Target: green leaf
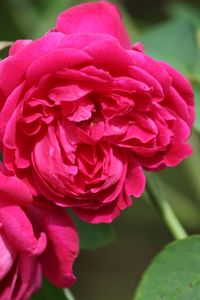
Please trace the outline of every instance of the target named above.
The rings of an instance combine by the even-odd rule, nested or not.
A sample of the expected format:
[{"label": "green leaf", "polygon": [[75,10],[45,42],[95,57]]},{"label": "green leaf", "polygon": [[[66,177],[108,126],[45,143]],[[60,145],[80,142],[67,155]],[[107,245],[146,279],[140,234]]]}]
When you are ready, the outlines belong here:
[{"label": "green leaf", "polygon": [[159,253],[145,273],[135,295],[134,300],[195,300],[200,299],[200,236],[195,235],[183,240],[176,241],[168,245],[163,251]]},{"label": "green leaf", "polygon": [[109,244],[113,242],[115,238],[115,235],[112,226],[109,224],[88,224],[82,221],[78,218],[73,215],[73,218],[77,227],[80,239],[80,245],[81,249],[89,250],[93,250],[104,246]]},{"label": "green leaf", "polygon": [[189,70],[192,69],[195,64],[196,60],[198,56],[198,48],[195,34],[196,34],[194,26],[190,22],[178,20],[173,20],[171,21],[164,22],[159,25],[153,27],[149,30],[144,33],[140,38],[144,45],[147,52],[154,57],[158,59],[164,60],[170,63],[175,67],[179,69],[179,65]]},{"label": "green leaf", "polygon": [[42,287],[33,297],[32,295],[31,300],[45,300],[43,299],[50,300],[57,300],[55,299],[64,300],[70,300],[65,295],[63,290],[58,288],[57,288],[49,283],[45,278],[43,281],[43,283]]}]

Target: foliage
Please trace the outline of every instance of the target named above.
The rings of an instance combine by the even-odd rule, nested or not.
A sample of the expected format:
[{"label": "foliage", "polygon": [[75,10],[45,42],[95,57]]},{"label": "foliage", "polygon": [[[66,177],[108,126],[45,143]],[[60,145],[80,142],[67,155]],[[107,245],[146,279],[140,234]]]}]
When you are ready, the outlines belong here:
[{"label": "foliage", "polygon": [[88,224],[82,221],[74,215],[73,214],[73,218],[76,224],[78,231],[80,239],[80,245],[81,249],[89,250],[93,250],[98,248],[109,244],[113,242],[115,238],[115,235],[111,224]]},{"label": "foliage", "polygon": [[153,262],[147,270],[137,291],[134,300],[186,300],[199,299],[200,291],[200,261],[199,256],[200,236],[192,236],[188,238],[168,244],[166,248],[157,255]]}]

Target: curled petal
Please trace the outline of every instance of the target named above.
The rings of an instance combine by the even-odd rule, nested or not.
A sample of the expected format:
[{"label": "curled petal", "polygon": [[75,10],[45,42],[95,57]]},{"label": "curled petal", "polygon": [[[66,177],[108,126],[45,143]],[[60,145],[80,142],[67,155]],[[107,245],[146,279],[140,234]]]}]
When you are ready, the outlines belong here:
[{"label": "curled petal", "polygon": [[72,267],[75,260],[78,254],[79,250],[79,244],[78,235],[74,225],[71,220],[67,214],[64,210],[57,208],[46,208],[42,212],[43,217],[44,221],[45,230],[48,236],[48,240],[47,247],[41,258],[42,267],[45,274],[49,281],[55,285],[61,288],[68,287],[74,283],[76,279],[73,274]]},{"label": "curled petal", "polygon": [[2,199],[0,201],[0,219],[5,233],[9,240],[12,241],[13,246],[20,251],[24,251],[30,255],[39,255],[45,250],[46,246],[46,235],[43,233],[41,233],[38,239],[35,236],[32,225],[30,221],[25,213],[22,208]]}]

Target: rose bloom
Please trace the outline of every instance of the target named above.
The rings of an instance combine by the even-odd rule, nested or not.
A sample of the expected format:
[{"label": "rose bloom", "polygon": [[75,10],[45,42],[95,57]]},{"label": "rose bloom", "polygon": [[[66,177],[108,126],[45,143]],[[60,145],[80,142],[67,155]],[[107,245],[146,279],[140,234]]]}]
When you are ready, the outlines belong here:
[{"label": "rose bloom", "polygon": [[144,169],[154,171],[178,164],[191,153],[191,147],[187,144],[194,118],[193,92],[189,83],[183,76],[167,64],[153,59],[144,53],[142,45],[138,43],[132,46],[118,10],[114,5],[105,1],[88,3],[73,7],[59,15],[55,28],[42,37],[34,41],[28,40],[19,40],[12,46],[8,57],[0,62],[0,96],[1,102],[0,135],[6,167],[29,184],[35,196],[42,195],[60,206],[70,207],[84,220],[91,223],[110,222],[125,208],[131,204],[130,196],[138,197],[144,192],[145,182]]},{"label": "rose bloom", "polygon": [[1,165],[0,178],[0,300],[28,300],[34,292],[36,292],[41,285],[42,279],[42,271],[52,284],[62,288],[71,286],[75,282],[75,278],[72,272],[72,265],[78,253],[78,237],[73,224],[65,212],[60,208],[48,206],[40,208],[32,205],[32,196],[26,185],[19,179],[13,176],[8,175]]}]

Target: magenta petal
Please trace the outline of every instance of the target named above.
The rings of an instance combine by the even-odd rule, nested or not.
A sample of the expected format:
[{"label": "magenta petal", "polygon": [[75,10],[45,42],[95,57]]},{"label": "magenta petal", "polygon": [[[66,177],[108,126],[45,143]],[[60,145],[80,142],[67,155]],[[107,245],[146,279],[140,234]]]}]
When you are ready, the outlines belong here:
[{"label": "magenta petal", "polygon": [[[0,61],[0,88],[5,95],[8,96],[17,86],[21,84],[23,80],[23,76],[24,72],[21,68],[22,67],[18,67],[17,63],[15,63],[15,60],[13,56],[10,56],[4,59],[5,60]],[[15,74],[15,76],[12,75]]]},{"label": "magenta petal", "polygon": [[122,48],[118,45],[112,41],[108,40],[104,41],[100,41],[96,42],[90,44],[84,48],[84,51],[92,57],[97,65],[107,67],[107,69],[111,71],[111,74],[117,72],[122,75],[122,71],[127,72],[127,70],[128,66],[132,65],[134,61],[134,60],[129,53],[129,52]]},{"label": "magenta petal", "polygon": [[107,223],[111,223],[114,219],[120,215],[120,209],[119,209],[114,200],[114,202],[108,204],[108,205],[98,208],[97,210],[92,208],[93,207],[86,209],[79,207],[73,209],[74,212],[84,221],[88,223],[94,224]]},{"label": "magenta petal", "polygon": [[36,292],[41,287],[42,283],[42,276],[41,267],[38,261],[38,258],[21,254],[19,258],[19,267],[18,276],[21,280],[20,285],[16,298],[16,300],[29,300],[33,293]]},{"label": "magenta petal", "polygon": [[113,36],[117,38],[120,42],[123,47],[130,49],[131,47],[131,43],[126,30],[122,22],[120,13],[116,7],[112,4],[106,1],[101,1],[96,3],[89,2],[91,3],[82,4],[71,8],[60,14],[57,20],[56,29],[57,31],[67,33],[65,34],[76,33],[105,33]]},{"label": "magenta petal", "polygon": [[80,50],[76,49],[66,48],[68,49],[57,49],[50,53],[40,57],[32,62],[27,72],[27,80],[31,81],[32,82],[38,81],[43,76],[47,74],[55,72],[61,69],[74,66],[91,61],[92,59],[89,55],[84,52]]},{"label": "magenta petal", "polygon": [[64,210],[58,208],[48,209],[45,208],[42,213],[43,215],[44,223],[47,235],[48,235],[48,242],[47,247],[44,253],[41,257],[41,261],[43,270],[46,276],[50,282],[59,287],[62,288],[71,286],[76,280],[72,270],[73,263],[77,256],[79,251],[79,244],[78,235],[76,230],[71,220],[67,214]]},{"label": "magenta petal", "polygon": [[4,200],[7,200],[15,202],[26,205],[32,202],[32,197],[31,193],[28,188],[21,180],[16,177],[12,176],[12,177],[5,176],[4,174],[0,173],[0,198]]},{"label": "magenta petal", "polygon": [[3,140],[3,144],[7,147],[13,149],[15,149],[16,145],[16,128],[18,115],[19,109],[18,107],[17,109],[15,109],[6,126],[5,129]]},{"label": "magenta petal", "polygon": [[[5,95],[9,95],[19,84],[23,82],[25,75],[30,64],[38,58],[54,50],[58,45],[60,40],[63,36],[63,34],[54,32],[46,35],[31,43],[30,43],[24,47],[14,55],[12,55],[1,61],[0,62],[0,88],[4,93]],[[15,74],[15,76],[12,75]]]},{"label": "magenta petal", "polygon": [[[188,121],[188,123],[190,127],[193,125],[195,116],[194,109],[194,93],[192,89],[192,87],[190,83],[183,75],[167,64],[163,62],[160,62],[161,66],[162,65],[172,78],[173,82],[172,81],[172,86],[173,86],[177,94],[177,98],[179,96],[181,99],[182,97],[182,102],[186,102],[182,104],[182,106],[184,105],[188,111],[189,116]],[[181,111],[181,106],[180,109]]]},{"label": "magenta petal", "polygon": [[[168,91],[170,84],[171,86],[172,79],[168,73],[165,69],[160,63],[144,53],[136,51],[129,51],[129,53],[133,58],[137,67],[143,70],[147,73],[149,73],[151,77],[154,77],[157,82],[157,87],[158,85],[159,84],[162,88],[165,93],[166,92]],[[149,79],[148,76],[144,82],[149,82]]]},{"label": "magenta petal", "polygon": [[0,258],[1,256],[0,263],[0,280],[2,280],[4,278],[11,268],[15,260],[17,253],[16,249],[12,246],[11,242],[8,240],[3,232],[0,232]]},{"label": "magenta petal", "polygon": [[83,98],[83,99],[79,101],[79,103],[78,107],[75,111],[75,112],[71,114],[68,118],[71,121],[79,122],[83,121],[88,120],[90,119],[92,115],[92,111],[94,111],[94,105],[89,99],[85,98]]},{"label": "magenta petal", "polygon": [[166,165],[172,167],[170,166],[175,166],[181,162],[184,159],[192,154],[192,148],[190,145],[186,144],[180,144],[176,143],[178,144],[174,144],[171,148],[167,153],[167,154],[164,159],[164,161]]},{"label": "magenta petal", "polygon": [[49,91],[49,98],[57,102],[66,101],[74,101],[79,99],[82,97],[86,96],[92,89],[92,87],[88,87],[87,85],[75,84],[70,84],[63,86],[59,86],[54,88]]},{"label": "magenta petal", "polygon": [[[7,275],[3,280],[1,280],[0,288],[0,292],[1,300],[16,299],[11,295],[13,295],[17,280],[18,277],[19,265],[17,260],[12,267],[10,271]],[[19,300],[21,300],[20,298]]]},{"label": "magenta petal", "polygon": [[31,43],[32,43],[32,40],[16,40],[18,41],[14,42],[10,48],[9,53],[9,55],[13,55],[20,51],[21,50],[26,46]]},{"label": "magenta petal", "polygon": [[20,85],[10,94],[10,95],[7,99],[0,113],[0,138],[2,139],[6,127],[9,120],[12,116],[13,115],[13,111],[16,109],[18,102],[20,98],[21,93],[24,87],[24,83]]},{"label": "magenta petal", "polygon": [[110,35],[102,33],[75,33],[71,34],[65,35],[64,36],[62,39],[59,44],[59,48],[71,48],[82,49],[91,43],[102,41],[104,41],[104,42],[108,40],[112,41],[114,43],[119,44],[119,41],[114,37]]},{"label": "magenta petal", "polygon": [[46,246],[46,235],[42,232],[38,239],[35,236],[32,225],[29,220],[23,209],[16,205],[10,204],[10,202],[0,199],[0,219],[5,233],[7,237],[13,244],[18,250],[23,251],[31,255],[40,255],[44,250]]},{"label": "magenta petal", "polygon": [[145,186],[145,182],[146,182],[144,173],[141,166],[138,162],[134,157],[130,155],[128,162],[128,168],[127,175],[125,183],[125,192],[128,197],[129,197],[132,195],[135,197],[140,197],[143,192],[144,192]]}]

